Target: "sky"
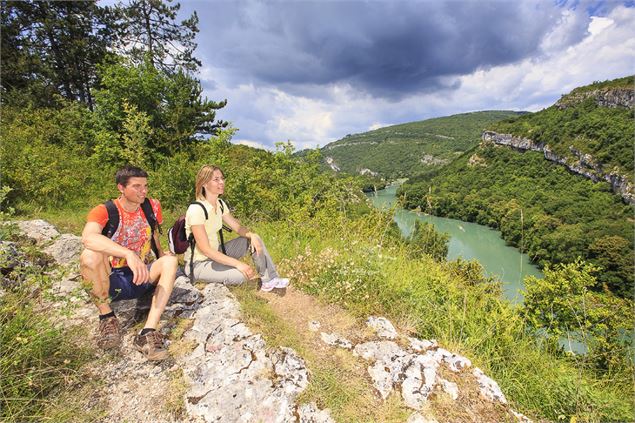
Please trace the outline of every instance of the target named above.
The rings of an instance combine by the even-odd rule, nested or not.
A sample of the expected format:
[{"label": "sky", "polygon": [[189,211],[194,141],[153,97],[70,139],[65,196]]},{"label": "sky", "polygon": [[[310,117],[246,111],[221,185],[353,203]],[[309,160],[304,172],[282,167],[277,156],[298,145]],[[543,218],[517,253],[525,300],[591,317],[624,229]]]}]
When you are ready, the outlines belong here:
[{"label": "sky", "polygon": [[230,122],[237,130],[232,142],[273,150],[276,142],[291,140],[297,150],[320,147],[345,136],[395,124],[479,110],[515,110],[538,111],[549,106],[575,87],[635,73],[635,2],[602,1],[534,0],[435,1],[375,0],[270,1],[248,0],[221,1],[181,0],[181,20],[196,11],[200,20],[196,56],[203,62],[199,74],[205,96],[213,100],[228,99],[228,105],[217,113],[217,117]]}]

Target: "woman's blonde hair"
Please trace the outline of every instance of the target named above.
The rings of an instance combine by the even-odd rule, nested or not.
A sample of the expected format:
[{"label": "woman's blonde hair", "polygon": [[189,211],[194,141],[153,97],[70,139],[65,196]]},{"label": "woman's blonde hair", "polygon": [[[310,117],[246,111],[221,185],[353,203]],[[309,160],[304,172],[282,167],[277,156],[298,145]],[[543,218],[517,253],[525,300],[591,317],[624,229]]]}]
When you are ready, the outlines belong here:
[{"label": "woman's blonde hair", "polygon": [[218,170],[224,177],[224,173],[221,168],[213,165],[204,165],[198,172],[196,177],[195,190],[195,196],[196,200],[205,200],[205,190],[204,185],[212,179],[214,172]]}]

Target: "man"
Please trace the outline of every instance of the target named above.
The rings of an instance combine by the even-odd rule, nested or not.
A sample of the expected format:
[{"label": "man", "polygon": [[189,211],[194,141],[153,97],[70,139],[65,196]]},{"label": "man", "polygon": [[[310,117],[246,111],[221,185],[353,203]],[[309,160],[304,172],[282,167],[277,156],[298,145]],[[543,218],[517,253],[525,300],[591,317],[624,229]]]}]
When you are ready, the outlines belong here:
[{"label": "man", "polygon": [[[164,254],[161,248],[157,231],[152,230],[142,208],[148,190],[147,173],[138,167],[126,166],[116,173],[115,179],[121,195],[113,202],[119,214],[119,224],[110,238],[101,233],[108,222],[108,211],[106,205],[102,204],[92,209],[87,216],[87,222],[82,234],[82,241],[85,248],[80,257],[82,276],[86,284],[92,287],[91,295],[100,313],[98,346],[104,349],[117,348],[122,344],[121,328],[118,320],[110,306],[111,301],[136,298],[153,293],[151,306],[144,329],[134,338],[134,346],[150,360],[164,360],[168,355],[163,336],[157,329],[161,315],[164,310],[173,288],[178,264],[176,257]],[[157,224],[162,224],[162,212],[159,200],[149,199]],[[151,263],[152,236],[154,238],[158,259]]]}]

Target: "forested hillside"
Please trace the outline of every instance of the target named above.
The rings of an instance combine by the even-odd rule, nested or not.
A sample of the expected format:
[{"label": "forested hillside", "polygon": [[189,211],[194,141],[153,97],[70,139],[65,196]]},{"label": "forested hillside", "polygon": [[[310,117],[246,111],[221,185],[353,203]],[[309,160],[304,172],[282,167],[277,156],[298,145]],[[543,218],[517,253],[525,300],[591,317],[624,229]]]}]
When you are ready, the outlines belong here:
[{"label": "forested hillside", "polygon": [[[621,296],[633,297],[633,210],[611,192],[611,186],[605,182],[595,182],[570,172],[561,164],[546,160],[540,152],[524,152],[487,142],[482,144],[429,178],[413,178],[401,188],[401,195],[409,208],[420,207],[430,213],[472,221],[499,228],[507,241],[527,252],[532,259],[543,266],[550,263],[571,263],[579,256],[602,268],[598,274],[599,290],[603,287]],[[598,100],[598,92],[609,93],[626,89],[633,84],[633,77],[578,88],[554,105],[540,112],[493,124],[488,129],[532,140],[565,160],[580,160],[577,156],[572,158],[572,149],[591,156],[601,168],[614,169],[632,177],[633,159],[632,135],[635,131],[632,106],[628,107],[629,103],[603,104]]]},{"label": "forested hillside", "polygon": [[413,176],[428,170],[438,168],[449,163],[459,155],[477,144],[482,130],[493,122],[516,116],[518,112],[502,111],[482,111],[437,118],[391,126],[359,134],[348,135],[342,139],[322,147],[322,153],[327,163],[333,168],[338,168],[342,171],[351,174],[373,174],[388,179],[394,179]]}]

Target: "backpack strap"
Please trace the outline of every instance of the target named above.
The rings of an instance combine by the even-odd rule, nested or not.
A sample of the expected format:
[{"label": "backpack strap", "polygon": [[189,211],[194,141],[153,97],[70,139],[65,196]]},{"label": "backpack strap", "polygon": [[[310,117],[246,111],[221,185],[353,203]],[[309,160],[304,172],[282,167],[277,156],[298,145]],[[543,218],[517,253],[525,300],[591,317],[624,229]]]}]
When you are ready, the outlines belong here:
[{"label": "backpack strap", "polygon": [[[192,232],[188,238],[188,242],[190,245],[191,254],[189,263],[190,267],[190,283],[193,284],[194,282],[194,263],[193,259],[196,241]],[[194,201],[189,205],[197,204],[204,210],[205,220],[208,220],[208,213],[206,207],[202,203],[198,201]]]},{"label": "backpack strap", "polygon": [[[223,224],[221,228],[218,233],[219,233],[221,252],[222,250],[223,254],[227,255],[226,250],[224,245],[223,230],[226,226]],[[221,215],[224,214],[224,201],[219,198],[219,202],[221,211]],[[228,228],[229,232],[230,231],[232,230]]]},{"label": "backpack strap", "polygon": [[149,198],[146,197],[144,201],[141,205],[142,210],[151,229],[151,247],[157,259],[159,258],[158,248],[155,241],[154,236],[154,232],[158,229],[159,233],[162,233],[160,226],[158,225],[156,217]]},{"label": "backpack strap", "polygon": [[104,203],[104,205],[106,208],[108,216],[108,220],[106,224],[102,230],[102,235],[103,235],[111,239],[118,227],[119,223],[119,213],[118,209],[113,200],[109,200]]}]

